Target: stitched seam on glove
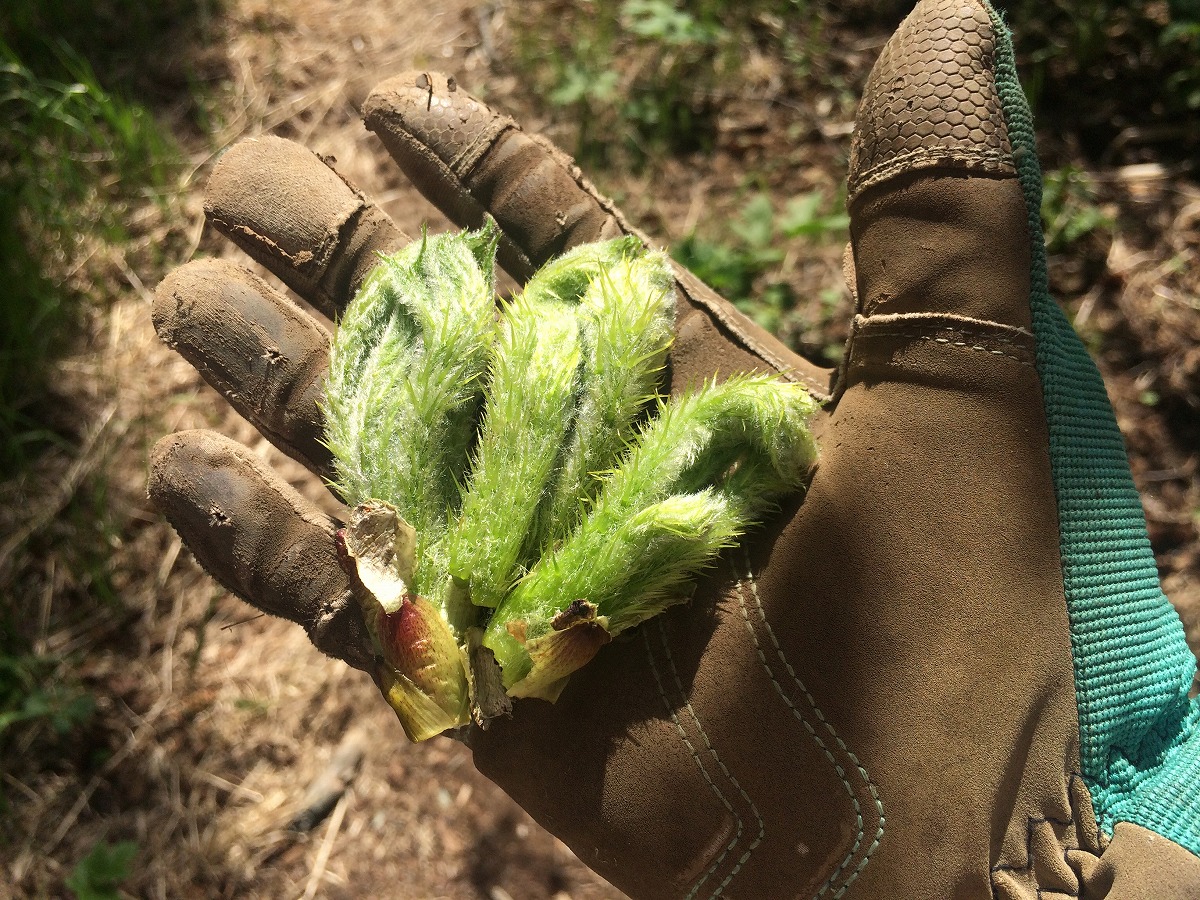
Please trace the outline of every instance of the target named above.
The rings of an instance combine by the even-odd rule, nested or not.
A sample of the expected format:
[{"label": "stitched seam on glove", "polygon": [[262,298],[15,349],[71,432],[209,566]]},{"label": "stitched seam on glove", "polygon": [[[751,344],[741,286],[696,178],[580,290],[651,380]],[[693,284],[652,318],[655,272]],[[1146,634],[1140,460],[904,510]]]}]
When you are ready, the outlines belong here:
[{"label": "stitched seam on glove", "polygon": [[999,864],[992,867],[992,893],[995,900],[1000,900],[1000,886],[995,877],[1000,873],[1009,873],[1033,879],[1032,884],[1039,898],[1055,894],[1070,897],[1078,897],[1078,883],[1074,892],[1041,887],[1036,870],[1037,856],[1033,846],[1036,827],[1041,824],[1049,824],[1074,829],[1071,840],[1064,840],[1061,845],[1063,862],[1066,869],[1075,872],[1077,867],[1070,865],[1069,854],[1082,850],[1084,842],[1078,831],[1084,826],[1084,817],[1075,812],[1074,805],[1078,802],[1087,802],[1076,800],[1073,789],[1077,784],[1086,799],[1086,786],[1081,775],[1076,772],[1067,772],[1069,801],[1072,805],[1070,816],[1064,819],[1051,816],[1027,816],[1024,865],[1020,866]]},{"label": "stitched seam on glove", "polygon": [[871,344],[888,340],[927,343],[937,348],[952,350],[968,350],[1006,357],[1025,366],[1034,367],[1034,336],[1023,328],[946,313],[890,313],[867,316],[859,314],[855,316],[846,352],[839,368],[833,398],[837,401],[848,385],[848,374],[872,367],[907,369],[905,363],[894,358],[895,352],[883,353]]},{"label": "stitched seam on glove", "polygon": [[[665,625],[660,617],[657,622],[664,653],[679,697],[683,700],[685,707],[691,716],[706,748],[726,778],[737,790],[755,817],[758,827],[758,833],[738,862],[717,888],[712,896],[716,897],[724,890],[749,859],[754,850],[760,845],[765,836],[765,822],[755,803],[727,767],[716,751],[691,703],[687,698],[670,649]],[[689,896],[696,894],[695,887]]]},{"label": "stitched seam on glove", "polygon": [[[699,889],[721,865],[725,858],[740,843],[744,830],[744,823],[728,799],[713,780],[703,763],[700,755],[689,738],[665,691],[661,675],[650,644],[646,629],[642,629],[642,636],[647,659],[655,680],[657,690],[667,712],[678,731],[681,739],[695,762],[702,776],[726,810],[734,817],[736,830],[733,838],[712,863],[688,893],[687,898],[691,900]],[[718,896],[725,884],[721,884],[710,896],[710,900]],[[698,730],[700,720],[696,719]]]},{"label": "stitched seam on glove", "polygon": [[957,148],[922,148],[893,156],[865,171],[848,191],[848,203],[852,201],[868,188],[901,173],[940,167],[961,171],[977,171],[987,174],[1013,175],[1016,171],[1010,156],[1002,151],[988,150],[972,150]]},{"label": "stitched seam on glove", "polygon": [[1019,345],[1032,349],[1034,345],[1034,334],[1022,327],[948,313],[917,312],[913,313],[882,313],[874,315],[855,315],[852,325],[855,332],[867,333],[876,328],[888,328],[913,333],[928,333],[939,330],[952,330],[962,333]]},{"label": "stitched seam on glove", "polygon": [[778,657],[795,685],[821,724],[848,759],[869,791],[878,817],[876,833],[855,869],[832,896],[837,900],[863,872],[883,838],[885,822],[884,808],[876,786],[857,756],[851,751],[820,709],[808,688],[799,678],[783,651],[767,618],[747,551],[743,547],[744,576],[738,571],[736,587],[741,613],[753,640],[758,658],[780,697],[817,744],[834,767],[846,790],[856,815],[857,832],[853,846],[839,865],[828,877],[815,896],[824,896],[832,887],[860,850],[865,836],[864,818],[857,794],[842,766],[808,720],[799,710],[775,676],[759,642],[748,614],[742,585],[748,585],[755,602],[759,618],[770,639]]},{"label": "stitched seam on glove", "polygon": [[[864,337],[868,344],[875,338],[898,338],[913,342],[927,343],[942,346],[948,349],[953,348],[984,352],[992,355],[1005,357],[1027,367],[1034,368],[1034,361],[1030,358],[993,346],[989,343],[958,341],[949,338],[926,335],[915,335],[900,331],[890,332],[875,332]],[[890,360],[863,359],[861,352],[852,361],[851,366],[865,367],[874,363],[891,364]]]},{"label": "stitched seam on glove", "polygon": [[872,317],[856,316],[852,328],[851,346],[847,361],[847,368],[862,368],[872,365],[896,365],[892,358],[884,358],[872,344],[885,341],[922,342],[950,349],[962,349],[1006,357],[1022,365],[1034,367],[1034,336],[1022,328],[945,314],[906,313],[877,315]]}]

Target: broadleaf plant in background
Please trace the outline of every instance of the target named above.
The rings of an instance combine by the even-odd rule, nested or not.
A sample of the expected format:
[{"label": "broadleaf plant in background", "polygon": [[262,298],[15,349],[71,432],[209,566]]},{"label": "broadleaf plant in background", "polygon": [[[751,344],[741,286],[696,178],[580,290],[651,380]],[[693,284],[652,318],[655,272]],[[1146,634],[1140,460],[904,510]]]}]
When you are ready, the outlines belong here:
[{"label": "broadleaf plant in background", "polygon": [[494,270],[498,230],[490,220],[478,231],[430,235],[381,260],[345,312],[334,342],[325,401],[327,443],[335,456],[336,488],[353,510],[338,545],[374,645],[377,682],[413,741],[506,713],[514,696],[555,700],[571,676],[615,636],[688,597],[692,578],[785,495],[803,489],[816,455],[807,422],[816,405],[803,388],[772,376],[742,376],[701,385],[669,400],[658,395],[673,330],[675,298],[669,260],[629,237],[578,247],[545,265],[517,296],[496,307]]},{"label": "broadleaf plant in background", "polygon": [[90,852],[78,862],[65,883],[77,900],[121,900],[120,885],[131,875],[133,862],[138,852],[138,845],[131,841],[120,841],[114,844],[103,842],[96,843]]}]

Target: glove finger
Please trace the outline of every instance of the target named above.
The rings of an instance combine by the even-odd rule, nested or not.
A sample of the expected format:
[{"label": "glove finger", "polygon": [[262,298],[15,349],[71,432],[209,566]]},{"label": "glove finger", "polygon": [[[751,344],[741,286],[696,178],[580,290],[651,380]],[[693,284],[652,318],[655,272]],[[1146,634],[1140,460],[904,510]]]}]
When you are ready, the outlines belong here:
[{"label": "glove finger", "polygon": [[[569,157],[549,143],[527,134],[513,121],[459,88],[453,79],[433,72],[410,72],[385,81],[373,90],[363,107],[364,120],[420,191],[452,220],[463,227],[478,227],[487,212],[495,218],[503,233],[498,258],[506,270],[521,282],[554,256],[578,244],[632,233],[646,240],[582,174]],[[677,285],[682,296],[678,320],[679,338],[672,356],[673,386],[752,369],[780,371],[806,384],[819,396],[827,396],[831,372],[796,355],[682,268],[676,266]]]},{"label": "glove finger", "polygon": [[312,316],[248,271],[226,260],[207,259],[191,262],[171,273],[157,288],[152,316],[159,337],[183,357],[275,446],[325,479],[331,478],[331,453],[322,443],[323,415],[319,406],[323,379],[328,367],[330,335]]},{"label": "glove finger", "polygon": [[1030,330],[1031,275],[1030,212],[1027,205],[995,71],[996,36],[986,10],[980,4],[924,3],[896,33],[867,80],[851,143],[847,188],[858,311],[863,317],[927,315],[956,316]]},{"label": "glove finger", "polygon": [[379,84],[364,102],[363,115],[367,127],[376,133],[406,174],[429,200],[460,226],[477,227],[486,211],[498,221],[504,234],[499,252],[501,265],[515,278],[522,282],[549,259],[578,244],[615,237],[632,232],[612,203],[599,195],[566,155],[553,146],[526,135],[515,122],[459,88],[454,79],[435,72],[408,72]]},{"label": "glove finger", "polygon": [[242,142],[226,152],[213,171],[206,188],[205,213],[212,225],[323,313],[335,318],[376,262],[378,253],[393,252],[409,240],[379,208],[332,168],[331,162],[291,141],[269,136]]},{"label": "glove finger", "polygon": [[257,459],[249,449],[214,432],[199,430],[172,434],[159,441],[151,453],[148,493],[204,568],[225,587],[261,611],[302,624],[317,649],[365,671],[371,671],[372,656],[367,633],[337,555],[333,536],[338,523],[307,501]]}]

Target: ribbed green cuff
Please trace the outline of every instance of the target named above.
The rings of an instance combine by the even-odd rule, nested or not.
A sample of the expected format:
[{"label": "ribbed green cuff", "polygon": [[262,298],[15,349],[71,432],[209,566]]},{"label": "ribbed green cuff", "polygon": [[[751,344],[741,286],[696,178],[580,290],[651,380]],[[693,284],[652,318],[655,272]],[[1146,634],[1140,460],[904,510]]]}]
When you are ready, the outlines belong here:
[{"label": "ribbed green cuff", "polygon": [[1040,210],[1042,186],[1029,107],[1017,79],[1011,37],[999,14],[984,0],[996,31],[995,75],[1020,181],[1026,199],[1031,240],[1031,307],[1049,436],[1051,464],[1059,518],[1064,590],[1069,617],[1080,732],[1081,773],[1090,791],[1100,828],[1110,835],[1119,820],[1142,825],[1200,855],[1200,708],[1186,697],[1197,669],[1177,614],[1162,593],[1138,495],[1130,474],[1126,451],[1101,376],[1069,322],[1049,294]]}]

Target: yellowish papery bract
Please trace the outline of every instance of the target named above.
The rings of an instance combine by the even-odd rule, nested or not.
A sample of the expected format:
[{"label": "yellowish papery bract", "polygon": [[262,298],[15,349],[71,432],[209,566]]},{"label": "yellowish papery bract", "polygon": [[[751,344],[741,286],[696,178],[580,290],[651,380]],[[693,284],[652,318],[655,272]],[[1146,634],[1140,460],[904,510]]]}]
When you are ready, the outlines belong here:
[{"label": "yellowish papery bract", "polygon": [[803,488],[816,456],[807,423],[816,406],[803,388],[769,376],[739,376],[666,401],[657,394],[673,332],[674,284],[668,259],[629,237],[578,247],[548,264],[496,314],[493,264],[498,231],[490,220],[481,231],[429,236],[381,262],[347,309],[334,342],[325,401],[327,443],[335,455],[338,491],[356,508],[338,543],[377,653],[376,680],[414,741],[507,711],[510,696],[556,699],[571,675],[614,636],[688,597],[691,580],[784,496]]}]

